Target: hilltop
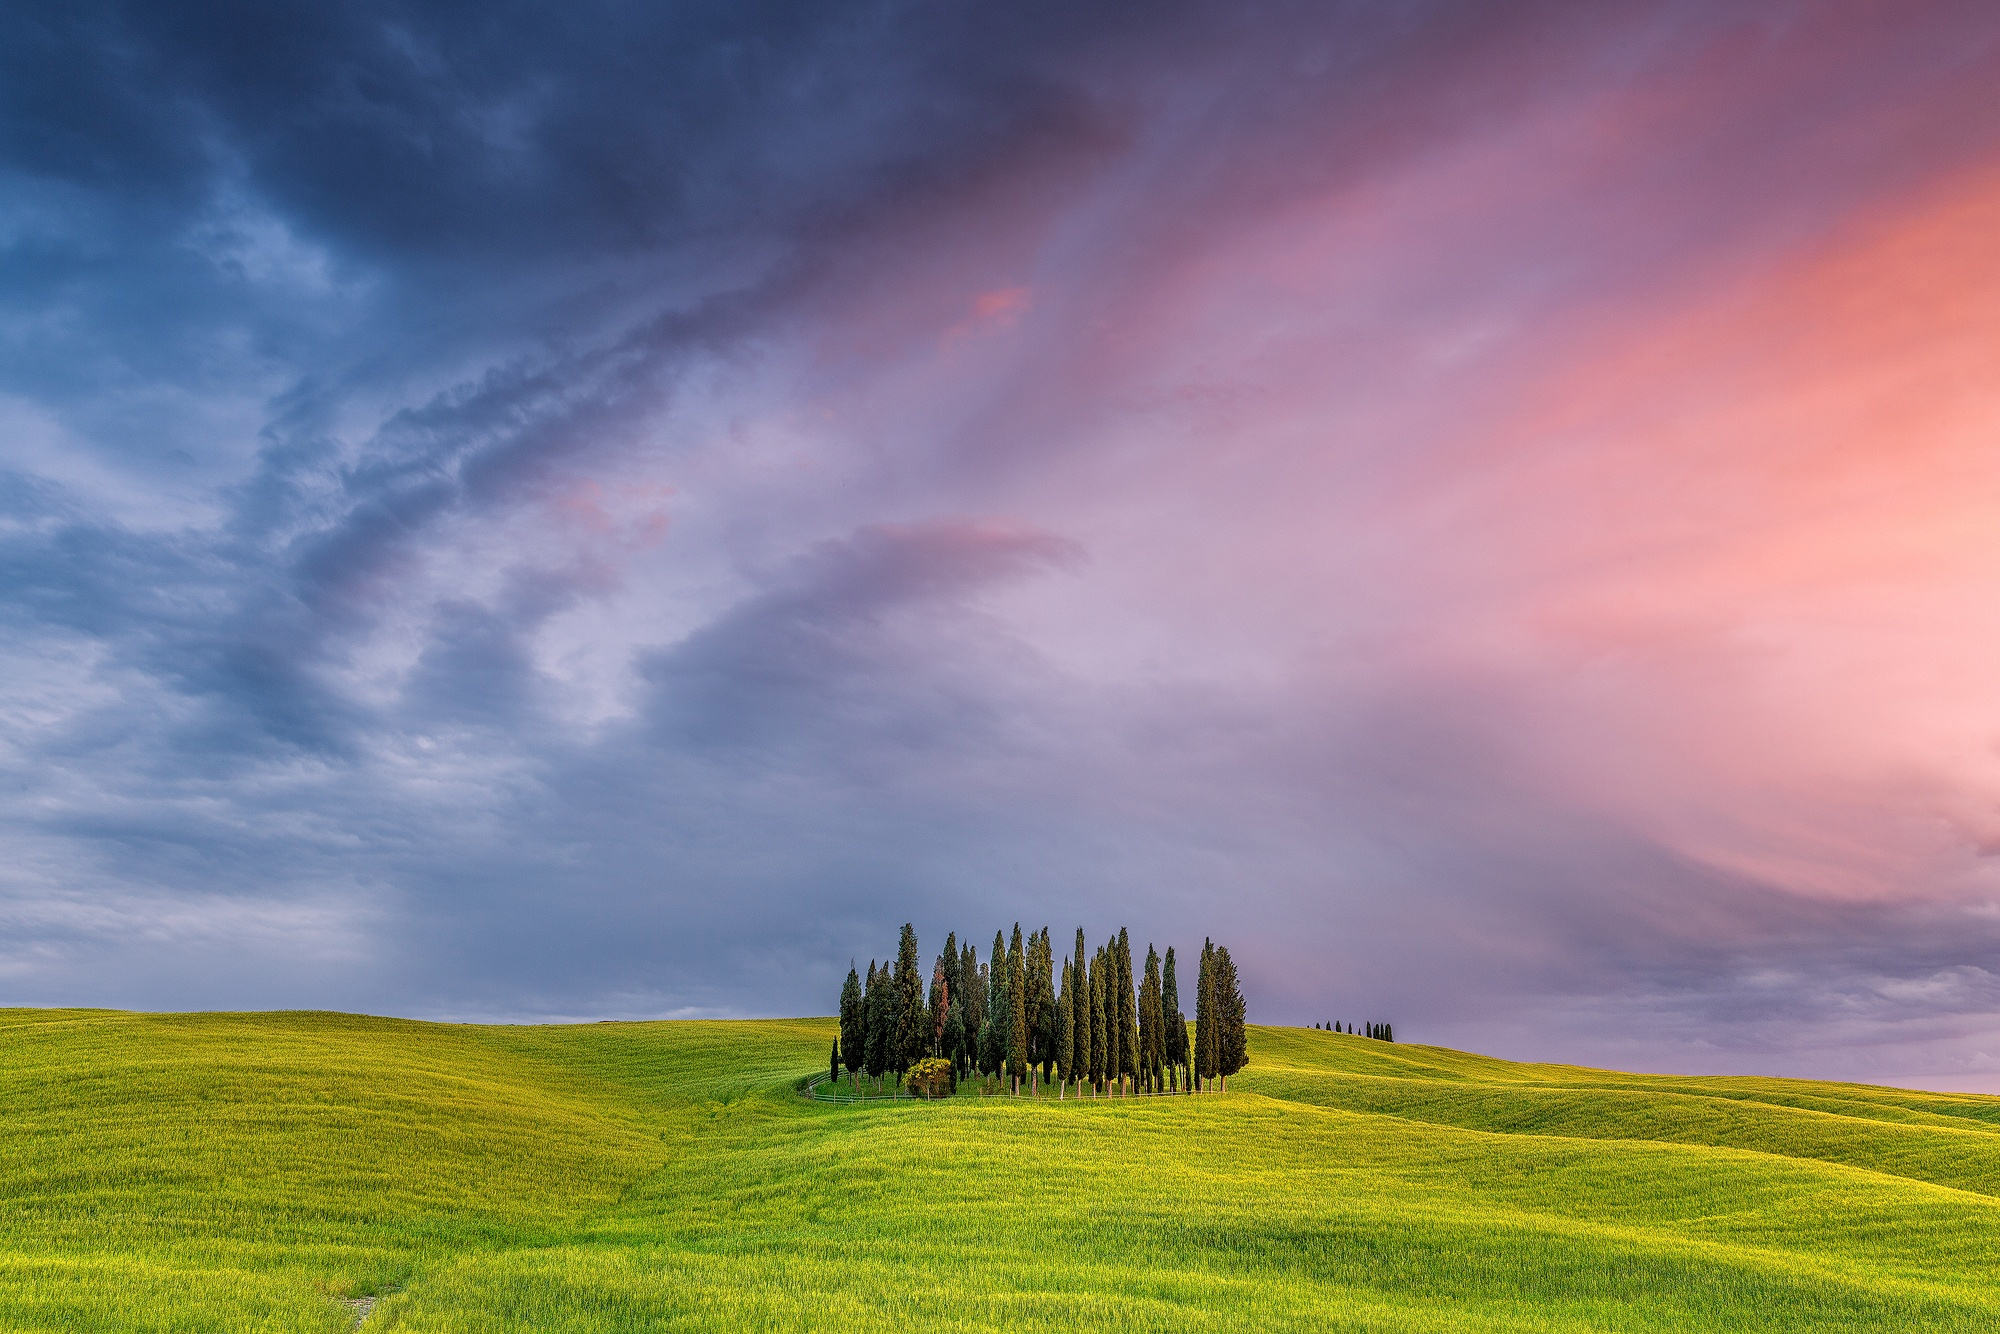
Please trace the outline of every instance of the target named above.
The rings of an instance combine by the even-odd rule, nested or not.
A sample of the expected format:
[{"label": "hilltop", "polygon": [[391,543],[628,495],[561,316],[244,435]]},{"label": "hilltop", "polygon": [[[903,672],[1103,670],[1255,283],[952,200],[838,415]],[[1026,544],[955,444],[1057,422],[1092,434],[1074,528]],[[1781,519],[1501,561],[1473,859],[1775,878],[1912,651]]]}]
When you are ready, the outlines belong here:
[{"label": "hilltop", "polygon": [[1988,1330],[2000,1326],[2000,1099],[1796,1081],[1652,1076],[1535,1065],[1309,1030],[1250,1028],[1250,1064],[1221,1096],[1027,1104],[1004,1098],[829,1107],[797,1096],[796,1082],[824,1067],[833,1019],[522,1027],[443,1025],[319,1013],[155,1015],[81,1011],[0,1011],[0,1329],[345,1331],[362,1296],[377,1296],[368,1331],[603,1331],[829,1327],[1244,1330]]}]

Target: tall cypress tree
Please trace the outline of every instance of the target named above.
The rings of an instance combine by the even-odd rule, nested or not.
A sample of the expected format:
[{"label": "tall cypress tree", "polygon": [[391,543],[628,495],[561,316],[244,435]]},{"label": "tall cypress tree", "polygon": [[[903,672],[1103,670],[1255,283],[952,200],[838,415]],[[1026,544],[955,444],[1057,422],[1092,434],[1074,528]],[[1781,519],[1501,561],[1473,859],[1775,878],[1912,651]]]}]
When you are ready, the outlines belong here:
[{"label": "tall cypress tree", "polygon": [[1101,947],[1105,1029],[1104,1042],[1105,1065],[1104,1069],[1105,1091],[1108,1097],[1112,1094],[1120,1075],[1119,1034],[1117,991],[1116,941],[1115,935]]},{"label": "tall cypress tree", "polygon": [[952,1063],[954,1081],[963,1076],[967,1068],[964,1061],[965,1043],[965,1008],[961,998],[954,996],[948,1010],[942,1034],[941,1047],[945,1058]]},{"label": "tall cypress tree", "polygon": [[1022,935],[1018,921],[1014,928],[1007,955],[1010,1014],[1007,1054],[1007,1067],[1017,1096],[1020,1091],[1020,1085],[1027,1073],[1027,1045],[1028,1037],[1026,1013],[1027,991],[1026,961]]},{"label": "tall cypress tree", "polygon": [[829,1082],[835,1083],[837,1093],[837,1083],[842,1062],[841,1045],[839,1039],[835,1038],[832,1044],[830,1054],[830,1061]]},{"label": "tall cypress tree", "polygon": [[1213,947],[1211,942],[1205,940],[1200,958],[1197,985],[1194,1066],[1195,1088],[1207,1092],[1207,1081],[1215,1076],[1216,1022],[1214,1011]]},{"label": "tall cypress tree", "polygon": [[1093,957],[1088,970],[1088,980],[1091,1002],[1091,1044],[1088,1070],[1094,1097],[1101,1094],[1108,1069],[1108,1024],[1106,1016],[1105,950],[1101,945]]},{"label": "tall cypress tree", "polygon": [[892,1065],[900,1082],[902,1074],[926,1054],[929,1026],[917,940],[912,924],[906,922],[901,931],[894,977],[896,1017]]},{"label": "tall cypress tree", "polygon": [[1140,984],[1140,997],[1138,1001],[1138,1047],[1140,1051],[1140,1082],[1147,1092],[1160,1092],[1166,1085],[1161,1075],[1166,1069],[1166,1003],[1160,994],[1160,956],[1148,941],[1146,945],[1146,980]]},{"label": "tall cypress tree", "polygon": [[871,959],[864,992],[864,1060],[866,1073],[875,1080],[879,1093],[881,1080],[891,1063],[891,1054],[895,1039],[894,1008],[886,967],[879,969]]},{"label": "tall cypress tree", "polygon": [[1072,971],[1069,959],[1065,956],[1061,968],[1062,985],[1055,1004],[1054,1076],[1058,1089],[1059,1100],[1066,1096],[1068,1082],[1072,1074],[1074,1063],[1074,990],[1070,984]]},{"label": "tall cypress tree", "polygon": [[958,997],[964,989],[961,971],[961,960],[956,939],[955,932],[950,932],[939,960],[943,967],[944,979],[953,997]]},{"label": "tall cypress tree", "polygon": [[1042,952],[1036,961],[1034,984],[1042,994],[1042,1029],[1039,1034],[1042,1047],[1042,1082],[1046,1083],[1056,1067],[1056,1054],[1062,1045],[1062,1040],[1056,1031],[1056,947],[1045,925],[1042,929]]},{"label": "tall cypress tree", "polygon": [[[1128,931],[1121,927],[1117,940],[1114,963],[1117,987],[1116,1001],[1118,1013],[1116,1022],[1119,1062],[1116,1074],[1122,1079],[1133,1079],[1137,1076],[1136,1004]],[[1129,1085],[1121,1090],[1129,1092]]]},{"label": "tall cypress tree", "polygon": [[[955,933],[949,933],[944,949],[939,957],[950,1002],[946,1026],[954,1032],[963,1034],[963,999],[964,987],[961,972],[961,959]],[[960,1071],[960,1048],[962,1040],[942,1039],[937,1054],[953,1064],[954,1078]],[[949,1017],[954,1012],[960,1017],[956,1028],[952,1028]]]},{"label": "tall cypress tree", "polygon": [[864,1063],[864,1014],[862,1008],[862,991],[858,973],[851,962],[850,971],[842,990],[840,1000],[840,1040],[844,1063],[852,1083]]},{"label": "tall cypress tree", "polygon": [[1164,958],[1162,1003],[1166,1029],[1166,1045],[1165,1058],[1173,1074],[1171,1080],[1174,1089],[1181,1092],[1185,1087],[1188,1041],[1185,1017],[1180,1008],[1177,985],[1174,948],[1170,945]]},{"label": "tall cypress tree", "polygon": [[1247,1065],[1247,1050],[1245,1024],[1246,1010],[1233,963],[1226,948],[1217,947],[1214,958],[1214,1004],[1218,1022],[1217,1069],[1225,1092],[1227,1077]]},{"label": "tall cypress tree", "polygon": [[1069,965],[1076,972],[1071,985],[1076,987],[1076,1004],[1070,1007],[1070,1015],[1076,1027],[1076,1078],[1083,1080],[1090,1078],[1090,958],[1084,954],[1084,928],[1079,925],[1076,929],[1076,962]]},{"label": "tall cypress tree", "polygon": [[969,1034],[975,1033],[985,1014],[985,987],[983,970],[978,966],[975,948],[968,942],[963,947],[961,978],[965,991]]},{"label": "tall cypress tree", "polygon": [[1010,973],[1004,933],[997,930],[988,966],[988,1022],[993,1039],[992,1073],[1005,1078],[1007,1055],[1011,1041],[1010,1029],[1012,1006],[1009,990]]},{"label": "tall cypress tree", "polygon": [[929,994],[926,1006],[928,1023],[927,1040],[924,1054],[928,1057],[938,1057],[944,1054],[945,1033],[951,1014],[951,993],[945,974],[942,956],[934,964]]}]

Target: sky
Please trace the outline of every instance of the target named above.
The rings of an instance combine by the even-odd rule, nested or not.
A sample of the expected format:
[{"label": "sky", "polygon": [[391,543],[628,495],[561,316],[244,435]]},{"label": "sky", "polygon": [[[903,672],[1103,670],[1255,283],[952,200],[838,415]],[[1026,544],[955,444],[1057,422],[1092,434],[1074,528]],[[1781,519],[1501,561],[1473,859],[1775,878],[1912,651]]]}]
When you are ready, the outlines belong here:
[{"label": "sky", "polygon": [[849,964],[887,957],[908,920],[925,952],[1014,925],[1233,951],[1254,1023],[1392,1020],[1400,1037],[1528,1059],[2000,1091],[2000,10],[1978,3],[1151,3],[175,4],[26,0],[0,27],[0,1005],[321,1009],[496,1021],[830,1013]]}]

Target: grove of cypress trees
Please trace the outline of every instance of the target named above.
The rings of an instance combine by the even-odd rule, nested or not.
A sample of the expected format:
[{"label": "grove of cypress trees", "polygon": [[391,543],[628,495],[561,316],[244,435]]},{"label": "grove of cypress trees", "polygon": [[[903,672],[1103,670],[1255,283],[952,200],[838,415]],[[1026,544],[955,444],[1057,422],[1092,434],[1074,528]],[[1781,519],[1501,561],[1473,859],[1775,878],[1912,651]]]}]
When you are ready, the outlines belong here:
[{"label": "grove of cypress trees", "polygon": [[857,971],[852,965],[841,993],[839,1014],[840,1040],[845,1065],[852,1084],[864,1063],[864,1020],[861,985]]},{"label": "grove of cypress trees", "polygon": [[1245,1004],[1239,989],[1235,968],[1226,947],[1217,947],[1214,958],[1214,1007],[1218,1022],[1217,1068],[1222,1090],[1226,1092],[1226,1078],[1241,1069],[1247,1062],[1245,1023]]}]

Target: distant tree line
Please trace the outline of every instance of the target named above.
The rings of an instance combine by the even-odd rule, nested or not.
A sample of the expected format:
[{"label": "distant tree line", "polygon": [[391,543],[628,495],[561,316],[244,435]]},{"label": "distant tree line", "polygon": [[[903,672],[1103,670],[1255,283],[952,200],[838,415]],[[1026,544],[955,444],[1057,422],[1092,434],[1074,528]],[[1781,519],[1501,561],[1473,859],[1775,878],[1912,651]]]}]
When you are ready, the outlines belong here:
[{"label": "distant tree line", "polygon": [[[1380,1023],[1369,1022],[1362,1025],[1359,1035],[1373,1039],[1394,1042],[1392,1024],[1386,1022]],[[1356,1034],[1356,1026],[1352,1023],[1348,1023],[1344,1026],[1338,1022],[1316,1023],[1313,1028],[1338,1033]]]},{"label": "distant tree line", "polygon": [[1087,955],[1083,930],[1076,931],[1073,952],[1056,961],[1048,927],[1024,937],[1018,922],[1010,940],[997,931],[986,962],[952,932],[924,983],[915,931],[905,923],[893,965],[870,961],[865,976],[852,966],[839,999],[840,1031],[830,1057],[833,1078],[844,1065],[851,1083],[912,1073],[926,1092],[952,1091],[958,1080],[978,1074],[1002,1081],[1014,1093],[1054,1083],[1059,1095],[1199,1092],[1220,1087],[1247,1063],[1244,1001],[1228,950],[1205,941],[1198,964],[1193,1032],[1181,1005],[1173,947],[1161,956],[1150,943],[1137,974],[1126,929]]}]

